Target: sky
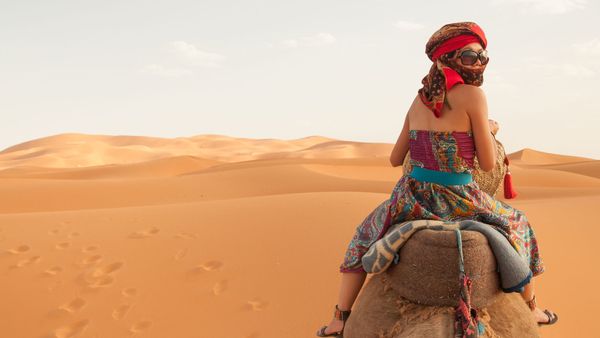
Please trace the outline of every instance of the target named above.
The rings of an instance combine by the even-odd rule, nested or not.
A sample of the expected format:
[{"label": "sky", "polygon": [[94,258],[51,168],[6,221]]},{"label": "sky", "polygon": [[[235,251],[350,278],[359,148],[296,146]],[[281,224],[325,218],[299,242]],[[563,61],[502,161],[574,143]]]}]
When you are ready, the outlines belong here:
[{"label": "sky", "polygon": [[4,122],[0,139],[0,150],[29,140],[64,133],[177,137],[211,134],[250,138],[294,139],[315,135],[350,141],[394,143],[402,129],[404,117],[431,64],[424,51],[429,36],[447,22],[476,21],[486,33],[490,58],[481,88],[486,92],[490,118],[500,122],[498,137],[509,153],[528,147],[540,151],[600,159],[600,82],[600,26],[595,23],[600,15],[600,2],[589,0],[482,0],[478,1],[306,0],[190,0],[16,1],[0,0],[0,111]]}]

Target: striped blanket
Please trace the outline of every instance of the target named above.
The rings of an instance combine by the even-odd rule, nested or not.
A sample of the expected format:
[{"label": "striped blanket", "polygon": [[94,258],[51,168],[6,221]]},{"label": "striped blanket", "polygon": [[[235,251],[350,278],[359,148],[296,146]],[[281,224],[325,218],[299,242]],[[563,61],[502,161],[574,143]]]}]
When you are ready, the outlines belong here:
[{"label": "striped blanket", "polygon": [[383,237],[372,245],[367,252],[361,259],[364,270],[370,273],[380,273],[386,270],[394,261],[398,262],[399,257],[398,252],[408,239],[416,232],[423,229],[440,230],[451,230],[458,229],[468,231],[478,231],[486,237],[496,259],[501,283],[501,287],[504,292],[522,292],[524,286],[529,283],[533,275],[525,258],[519,255],[506,238],[498,231],[488,224],[472,220],[452,221],[428,220],[414,220],[392,225]]}]

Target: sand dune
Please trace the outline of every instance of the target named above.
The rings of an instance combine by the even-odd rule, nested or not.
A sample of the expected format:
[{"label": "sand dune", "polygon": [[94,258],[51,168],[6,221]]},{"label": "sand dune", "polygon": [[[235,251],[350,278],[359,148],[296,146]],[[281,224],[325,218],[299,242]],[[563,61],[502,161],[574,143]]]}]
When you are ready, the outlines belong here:
[{"label": "sand dune", "polygon": [[578,162],[582,162],[593,161],[592,159],[581,157],[548,153],[531,149],[529,148],[525,148],[515,152],[508,155],[509,160],[516,161],[516,163],[525,162],[523,163],[540,165],[545,164],[556,164]]},{"label": "sand dune", "polygon": [[600,160],[585,160],[587,161],[575,162],[571,162],[556,164],[534,165],[536,164],[519,163],[518,166],[522,168],[529,168],[534,169],[538,168],[546,170],[555,170],[565,172],[569,172],[582,175],[589,176],[593,178],[600,178],[598,174],[600,171]]},{"label": "sand dune", "polygon": [[[390,165],[388,158],[393,144],[373,144],[338,140],[317,136],[291,140],[233,138],[219,135],[167,138],[76,134],[72,133],[39,138],[0,151],[0,265],[4,270],[0,283],[0,337],[122,337],[136,335],[147,337],[308,337],[329,319],[336,300],[339,277],[337,270],[346,246],[359,222],[390,193],[403,171]],[[565,337],[575,330],[585,336],[592,336],[593,307],[599,296],[590,290],[600,282],[600,275],[592,269],[579,269],[595,265],[595,238],[599,235],[600,223],[592,213],[600,202],[600,161],[525,149],[509,155],[513,177],[519,198],[505,202],[526,212],[536,231],[547,270],[538,280],[539,305],[557,311],[561,317],[559,326],[541,329],[544,337]],[[575,297],[564,291],[572,276],[577,276],[579,290],[585,290],[586,297]]]},{"label": "sand dune", "polygon": [[[187,138],[158,138],[154,137],[91,135],[70,133],[46,137],[26,142],[7,148],[0,152],[0,169],[28,166],[54,168],[70,168],[94,166],[113,164],[127,164],[148,161],[167,157],[180,156],[193,156],[204,159],[222,162],[235,162],[251,160],[265,157],[269,158],[275,154],[287,154],[309,148],[317,144],[325,144],[332,140],[324,137],[314,136],[289,141],[272,139],[254,139],[238,138],[216,135],[204,135]],[[326,151],[318,150],[310,153],[318,154]]]},{"label": "sand dune", "polygon": [[173,156],[146,161],[121,164],[111,164],[78,168],[63,168],[22,166],[4,169],[0,171],[0,177],[5,178],[31,178],[54,179],[80,179],[91,180],[102,179],[166,177],[176,176],[181,174],[210,168],[223,162],[203,159],[192,156]]}]

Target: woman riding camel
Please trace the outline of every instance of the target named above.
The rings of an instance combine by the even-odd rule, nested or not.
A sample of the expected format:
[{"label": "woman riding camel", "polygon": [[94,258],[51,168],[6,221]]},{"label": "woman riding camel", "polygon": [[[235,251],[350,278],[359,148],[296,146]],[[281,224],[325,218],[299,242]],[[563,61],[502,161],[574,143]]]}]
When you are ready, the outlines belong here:
[{"label": "woman riding camel", "polygon": [[[366,273],[361,264],[361,258],[373,243],[382,237],[390,225],[416,219],[426,219],[456,221],[471,219],[488,224],[503,234],[519,254],[526,259],[534,276],[541,274],[544,270],[534,232],[525,214],[484,192],[472,178],[475,155],[481,170],[488,172],[495,168],[497,155],[494,136],[498,128],[496,123],[488,119],[488,110],[485,94],[480,87],[483,82],[483,74],[489,59],[486,49],[487,41],[482,29],[472,21],[446,24],[433,34],[426,45],[426,54],[433,63],[407,113],[402,130],[390,156],[390,161],[393,167],[401,166],[409,149],[413,170],[400,178],[388,199],[370,213],[358,226],[345,254],[344,260],[340,267],[342,275],[338,301],[332,321],[317,332],[317,336],[342,336],[345,322],[350,314],[350,310],[366,278]],[[539,324],[554,324],[559,316],[548,310],[543,311],[536,307],[533,279],[521,294]]]}]

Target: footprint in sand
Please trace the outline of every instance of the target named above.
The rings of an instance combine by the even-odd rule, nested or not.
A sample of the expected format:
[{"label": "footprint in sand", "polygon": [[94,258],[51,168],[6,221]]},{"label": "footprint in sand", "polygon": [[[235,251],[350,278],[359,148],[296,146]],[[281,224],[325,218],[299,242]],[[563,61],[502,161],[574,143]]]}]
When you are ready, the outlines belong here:
[{"label": "footprint in sand", "polygon": [[65,249],[69,247],[71,243],[69,242],[63,242],[56,244],[55,248],[58,249]]},{"label": "footprint in sand", "polygon": [[27,245],[21,245],[17,247],[12,249],[6,249],[5,251],[12,254],[21,254],[26,252],[30,250],[31,248]]},{"label": "footprint in sand", "polygon": [[202,264],[197,265],[187,271],[186,276],[187,274],[187,278],[191,279],[206,273],[207,272],[212,272],[221,270],[224,264],[221,261],[213,260],[212,261],[208,261]]},{"label": "footprint in sand", "polygon": [[86,257],[79,261],[79,265],[82,266],[88,266],[96,264],[102,261],[102,256],[98,254],[99,255],[94,255]]},{"label": "footprint in sand", "polygon": [[187,233],[183,232],[185,233],[179,233],[174,236],[174,238],[189,239],[194,239],[198,238],[198,235],[193,233]]},{"label": "footprint in sand", "polygon": [[121,305],[112,312],[112,317],[116,320],[120,320],[124,318],[127,313],[128,313],[132,306],[133,305],[126,304],[122,304],[124,305]]},{"label": "footprint in sand", "polygon": [[218,282],[213,286],[213,294],[217,296],[221,294],[225,291],[227,290],[228,285],[228,281],[226,280],[222,280]]},{"label": "footprint in sand", "polygon": [[135,288],[126,288],[121,291],[121,294],[126,297],[133,297],[137,295],[138,294],[138,290]]},{"label": "footprint in sand", "polygon": [[54,276],[63,271],[63,268],[59,266],[53,266],[44,271],[43,274],[47,276]]},{"label": "footprint in sand", "polygon": [[79,232],[73,232],[69,234],[68,237],[71,238],[77,237],[81,235],[80,234]]},{"label": "footprint in sand", "polygon": [[147,238],[156,235],[160,230],[159,228],[155,227],[151,227],[151,228],[134,232],[129,235],[128,238],[134,239],[138,239]]},{"label": "footprint in sand", "polygon": [[70,221],[61,221],[60,223],[59,221],[58,227],[55,228],[48,231],[48,234],[52,235],[56,235],[60,233],[63,229],[64,230],[67,225],[71,223]]},{"label": "footprint in sand", "polygon": [[189,249],[185,248],[180,250],[174,255],[174,258],[176,261],[180,260],[187,255]]},{"label": "footprint in sand", "polygon": [[74,337],[82,333],[86,329],[89,324],[90,320],[89,319],[85,319],[69,325],[62,326],[55,330],[53,338],[69,338]]},{"label": "footprint in sand", "polygon": [[214,260],[215,261],[209,261],[203,264],[196,266],[206,271],[214,271],[219,270],[222,268],[223,264],[222,262]]},{"label": "footprint in sand", "polygon": [[139,333],[144,331],[151,327],[152,323],[151,321],[139,321],[131,326],[129,330],[133,333]]},{"label": "footprint in sand", "polygon": [[257,298],[253,298],[255,299],[249,300],[244,305],[244,309],[249,310],[256,311],[260,311],[264,310],[268,306],[268,302],[261,300]]},{"label": "footprint in sand", "polygon": [[83,298],[78,297],[66,304],[61,305],[59,308],[60,309],[70,313],[73,313],[82,310],[87,303]]},{"label": "footprint in sand", "polygon": [[20,268],[29,265],[37,263],[41,258],[41,256],[32,256],[32,257],[18,261],[16,264],[11,266],[11,268]]},{"label": "footprint in sand", "polygon": [[188,271],[188,275],[191,276],[201,274],[207,272],[217,271],[221,269],[223,265],[223,263],[219,261],[213,260],[215,261],[209,261],[205,263],[198,265],[194,267],[190,270]]},{"label": "footprint in sand", "polygon": [[95,251],[99,249],[99,247],[94,245],[91,245],[89,246],[84,247],[80,250],[84,253],[89,253]]},{"label": "footprint in sand", "polygon": [[96,268],[92,271],[88,272],[84,275],[84,280],[89,288],[101,288],[110,286],[114,283],[115,279],[111,274],[120,269],[124,264],[123,262],[116,262],[100,267]]},{"label": "footprint in sand", "polygon": [[120,269],[124,264],[123,262],[116,262],[97,268],[93,270],[92,275],[93,277],[97,277],[110,274]]},{"label": "footprint in sand", "polygon": [[89,281],[87,286],[92,289],[109,287],[110,286],[114,283],[115,279],[113,276],[107,275],[109,276],[102,276],[97,278],[92,281],[87,280]]}]

